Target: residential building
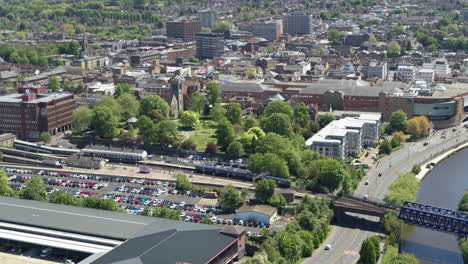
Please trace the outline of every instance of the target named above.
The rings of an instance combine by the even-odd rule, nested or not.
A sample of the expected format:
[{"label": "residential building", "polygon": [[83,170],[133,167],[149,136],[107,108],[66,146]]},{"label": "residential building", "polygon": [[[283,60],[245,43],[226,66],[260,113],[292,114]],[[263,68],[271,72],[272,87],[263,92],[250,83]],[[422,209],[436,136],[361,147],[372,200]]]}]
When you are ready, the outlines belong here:
[{"label": "residential building", "polygon": [[72,62],[72,66],[81,68],[83,70],[88,70],[100,68],[105,67],[108,63],[109,59],[101,56],[97,56],[93,57],[85,57],[81,59],[76,60]]},{"label": "residential building", "polygon": [[252,26],[252,32],[254,36],[260,37],[272,41],[278,40],[282,34],[282,25],[279,21],[276,21],[272,22],[263,22],[253,23]]},{"label": "residential building", "polygon": [[38,139],[41,132],[48,132],[53,135],[72,129],[72,115],[76,107],[74,95],[69,93],[62,93],[42,94],[29,93],[25,94],[12,94],[0,97],[0,120],[3,120],[0,124],[0,133],[10,132],[22,139]]},{"label": "residential building", "polygon": [[435,74],[434,70],[430,69],[420,69],[416,75],[416,79],[425,81],[429,85],[433,83],[435,78]]},{"label": "residential building", "polygon": [[159,51],[149,51],[145,52],[137,53],[131,55],[130,58],[130,64],[133,66],[137,66],[146,63],[152,63],[156,60],[160,59],[161,54],[160,53]]},{"label": "residential building", "polygon": [[176,20],[174,21],[170,21],[166,22],[166,32],[168,37],[171,37],[181,39],[184,41],[191,41],[195,40],[196,34],[201,31],[200,23],[199,21],[191,20]]},{"label": "residential building", "polygon": [[242,220],[245,222],[254,221],[257,223],[271,224],[273,221],[277,214],[277,209],[273,207],[266,205],[248,205],[246,204],[239,208],[236,212],[235,218]]},{"label": "residential building", "polygon": [[308,35],[312,33],[314,20],[312,16],[312,15],[301,13],[291,13],[293,14],[288,14],[284,16],[282,21],[283,25],[283,32],[292,35]]},{"label": "residential building", "polygon": [[212,59],[216,57],[222,56],[224,53],[224,38],[223,34],[216,33],[210,32],[201,32],[196,35],[196,57],[200,59]]},{"label": "residential building", "polygon": [[368,61],[362,65],[361,72],[364,76],[363,75],[363,79],[381,79],[385,80],[388,76],[388,72],[387,63],[386,61]]},{"label": "residential building", "polygon": [[353,34],[345,36],[344,40],[344,44],[347,45],[349,45],[354,47],[358,47],[364,42],[369,40],[369,34]]},{"label": "residential building", "polygon": [[423,64],[422,68],[424,69],[435,70],[433,71],[437,74],[449,74],[450,72],[450,68],[446,59],[436,59],[436,60],[430,63],[423,63]]},{"label": "residential building", "polygon": [[416,75],[416,68],[413,66],[404,66],[400,65],[397,69],[397,77],[401,80],[406,83],[410,83],[411,82],[415,79]]},{"label": "residential building", "polygon": [[380,115],[372,116],[366,115],[359,118],[348,117],[333,121],[313,136],[306,141],[306,145],[312,150],[322,154],[325,156],[337,159],[343,159],[349,156],[355,156],[361,152],[365,146],[374,146],[378,140],[378,131]]},{"label": "residential building", "polygon": [[80,264],[105,264],[116,263],[139,264],[171,264],[180,263],[203,264],[224,264],[239,261],[245,254],[245,228],[240,226],[228,226],[224,227],[171,220],[167,219],[100,210],[6,197],[0,197],[0,211],[9,213],[0,214],[0,221],[15,227],[14,240],[10,232],[1,232],[0,237],[2,244],[13,242],[20,245],[24,244],[55,248],[67,255],[77,257]]},{"label": "residential building", "polygon": [[212,28],[216,22],[216,14],[214,11],[210,10],[200,10],[198,14],[201,27],[208,28]]}]

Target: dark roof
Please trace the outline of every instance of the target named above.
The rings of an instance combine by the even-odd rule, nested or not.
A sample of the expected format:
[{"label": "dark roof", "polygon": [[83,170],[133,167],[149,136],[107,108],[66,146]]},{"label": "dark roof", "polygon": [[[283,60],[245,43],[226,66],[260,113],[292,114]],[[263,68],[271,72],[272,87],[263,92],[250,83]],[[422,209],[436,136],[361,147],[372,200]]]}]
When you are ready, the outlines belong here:
[{"label": "dark roof", "polygon": [[[228,246],[235,241],[235,238],[224,235],[215,230],[200,230],[186,231],[168,230],[168,231],[152,234],[131,239],[94,261],[93,264],[103,264],[116,263],[122,261],[126,263],[144,263],[173,264],[177,262],[183,262],[195,264],[202,264],[207,262]],[[202,239],[203,243],[199,243]]]},{"label": "dark roof", "polygon": [[300,91],[300,94],[322,94],[328,91],[339,91],[344,93],[344,95],[351,96],[378,96],[380,92],[402,92],[401,89],[405,88],[407,85],[401,82],[389,82],[389,81],[378,84],[372,86],[366,82],[359,80],[341,80],[328,79],[322,80],[312,84]]},{"label": "dark roof", "polygon": [[245,82],[247,83],[224,83],[220,85],[222,91],[225,92],[244,92],[257,93],[261,93],[265,90],[261,84],[255,83],[249,83]]}]

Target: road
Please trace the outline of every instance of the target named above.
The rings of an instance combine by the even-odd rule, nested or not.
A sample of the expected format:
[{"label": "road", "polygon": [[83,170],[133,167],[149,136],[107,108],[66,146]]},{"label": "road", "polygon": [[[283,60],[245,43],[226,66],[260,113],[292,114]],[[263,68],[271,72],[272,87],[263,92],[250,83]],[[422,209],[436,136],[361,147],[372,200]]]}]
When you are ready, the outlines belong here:
[{"label": "road", "polygon": [[[452,131],[452,128],[438,131],[423,141],[412,143],[405,143],[403,148],[395,152],[388,156],[382,158],[374,164],[368,174],[355,191],[355,195],[361,196],[368,195],[371,200],[380,200],[384,198],[389,186],[398,176],[398,174],[410,171],[413,165],[418,163],[422,163],[426,160],[436,156],[458,144],[468,141],[468,134],[461,124],[457,127],[457,131]],[[351,214],[346,217],[345,222],[350,223],[342,226],[334,226],[329,236],[323,244],[315,251],[311,257],[304,260],[303,263],[308,264],[319,263],[323,264],[346,263],[356,263],[359,258],[359,250],[362,242],[365,238],[379,233],[378,218],[369,216],[355,214]],[[332,245],[332,250],[324,250],[326,244]],[[383,176],[378,177],[378,172],[382,172]],[[369,180],[369,185],[364,184],[365,180]],[[356,226],[367,229],[365,230],[357,229]],[[424,142],[430,143],[424,147]],[[441,136],[445,132],[445,139]]]}]

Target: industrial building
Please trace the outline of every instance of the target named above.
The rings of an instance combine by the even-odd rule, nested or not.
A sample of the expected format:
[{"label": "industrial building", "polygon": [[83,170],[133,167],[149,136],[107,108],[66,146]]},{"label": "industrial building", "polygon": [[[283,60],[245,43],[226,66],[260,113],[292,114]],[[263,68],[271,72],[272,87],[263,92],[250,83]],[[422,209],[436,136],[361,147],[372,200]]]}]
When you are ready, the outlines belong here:
[{"label": "industrial building", "polygon": [[226,264],[243,257],[245,252],[245,228],[228,226],[224,229],[218,226],[190,223],[153,217],[139,216],[107,211],[62,205],[5,197],[0,197],[0,211],[9,213],[0,214],[0,242],[4,245],[31,244],[37,246],[50,247],[80,264],[110,264],[114,263],[143,264],[157,263],[162,264],[186,263],[199,264]]}]

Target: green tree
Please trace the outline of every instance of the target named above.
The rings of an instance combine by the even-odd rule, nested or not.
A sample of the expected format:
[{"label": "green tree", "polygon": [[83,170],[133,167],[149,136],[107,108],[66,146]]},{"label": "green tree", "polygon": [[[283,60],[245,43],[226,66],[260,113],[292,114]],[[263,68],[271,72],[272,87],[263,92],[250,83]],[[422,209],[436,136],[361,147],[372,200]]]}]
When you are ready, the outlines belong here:
[{"label": "green tree", "polygon": [[401,145],[400,140],[400,138],[395,136],[393,137],[392,137],[391,141],[391,145],[392,149],[399,147]]},{"label": "green tree", "polygon": [[95,107],[106,107],[110,109],[112,113],[117,119],[119,122],[122,118],[122,111],[123,111],[122,107],[117,100],[110,96],[106,96],[96,101]]},{"label": "green tree", "polygon": [[321,128],[323,128],[331,122],[335,120],[335,116],[334,115],[330,113],[327,113],[320,117],[320,118],[318,122]]},{"label": "green tree", "polygon": [[253,127],[259,127],[260,123],[259,123],[258,119],[256,119],[255,115],[251,114],[244,118],[243,123],[243,127],[244,131],[246,131]]},{"label": "green tree", "polygon": [[391,113],[389,128],[390,132],[399,131],[403,131],[401,132],[406,133],[408,124],[407,123],[407,116],[405,112],[404,113],[401,109]]},{"label": "green tree", "polygon": [[416,201],[416,194],[419,187],[419,183],[415,175],[411,173],[405,173],[400,175],[389,187],[384,199],[389,203],[398,206],[402,206],[405,201]]},{"label": "green tree", "polygon": [[20,192],[20,198],[30,200],[43,201],[47,200],[46,186],[42,178],[38,176],[33,176],[25,185],[23,189]]},{"label": "green tree", "polygon": [[198,125],[199,123],[198,114],[194,112],[190,111],[186,111],[181,113],[180,122],[183,128],[195,129]]},{"label": "green tree", "polygon": [[165,120],[156,124],[156,133],[158,141],[158,143],[164,146],[168,146],[174,144],[174,143],[177,139],[179,135],[176,124],[171,121]]},{"label": "green tree", "polygon": [[270,115],[263,117],[261,121],[261,126],[262,128],[266,133],[271,132],[281,135],[287,136],[291,135],[292,131],[292,128],[290,119],[288,115],[281,113],[274,113]]},{"label": "green tree", "polygon": [[296,234],[290,233],[286,231],[282,231],[277,235],[278,247],[279,250],[282,256],[287,259],[291,261],[291,263],[294,263],[300,259],[302,255],[302,244],[300,239]]},{"label": "green tree", "polygon": [[310,117],[307,110],[307,106],[302,102],[299,103],[294,105],[293,110],[294,110],[294,114],[293,119],[296,124],[303,128],[309,128],[310,126]]},{"label": "green tree", "polygon": [[240,142],[236,140],[229,144],[229,145],[226,150],[226,153],[229,157],[236,158],[242,157],[244,154],[244,150],[243,146]]},{"label": "green tree", "polygon": [[157,95],[145,95],[142,99],[140,105],[140,115],[148,115],[154,111],[163,116],[163,117],[167,117],[169,114],[170,108],[167,102],[159,96]]},{"label": "green tree", "polygon": [[229,103],[225,105],[224,104],[224,109],[226,109],[226,113],[225,115],[228,120],[233,124],[240,124],[241,122],[242,117],[241,116],[241,108],[239,103]]},{"label": "green tree", "polygon": [[226,119],[226,109],[220,106],[221,105],[217,105],[213,107],[210,112],[211,119],[216,122],[220,122],[221,120]]},{"label": "green tree", "polygon": [[124,119],[127,120],[132,117],[136,117],[138,114],[140,106],[139,102],[133,94],[129,93],[124,93],[117,98],[117,102],[118,102],[122,109],[122,114]]},{"label": "green tree", "polygon": [[347,173],[343,168],[339,162],[337,160],[327,159],[327,161],[320,169],[319,183],[326,188],[331,192],[337,189],[340,185],[345,177]]},{"label": "green tree", "polygon": [[80,205],[80,200],[77,198],[65,192],[66,191],[58,190],[60,191],[55,191],[50,194],[49,198],[49,202],[57,204],[71,205],[76,206]]},{"label": "green tree", "polygon": [[73,124],[74,130],[80,132],[85,130],[89,128],[91,124],[93,115],[93,112],[86,106],[80,106],[73,114]]},{"label": "green tree", "polygon": [[5,172],[1,169],[0,170],[0,196],[14,197],[16,195],[16,191],[9,186],[8,181],[8,177]]},{"label": "green tree", "polygon": [[376,37],[372,34],[370,34],[369,38],[369,42],[373,43],[377,43],[377,41]]},{"label": "green tree", "polygon": [[256,183],[255,190],[255,198],[263,203],[267,203],[267,202],[273,195],[277,186],[275,181],[270,179],[262,179]]},{"label": "green tree", "polygon": [[381,241],[379,236],[377,235],[375,235],[368,238],[372,243],[374,247],[376,259],[376,261],[377,263],[380,257],[380,243]]},{"label": "green tree", "polygon": [[152,213],[151,208],[147,207],[145,207],[142,212],[141,215],[144,216],[152,216]]},{"label": "green tree", "polygon": [[215,83],[213,82],[209,82],[211,83],[208,83],[206,88],[207,92],[208,102],[213,106],[215,106],[221,103],[221,90],[219,86]]},{"label": "green tree", "polygon": [[204,110],[205,106],[208,102],[203,94],[199,91],[195,91],[192,95],[190,99],[190,109],[195,112],[200,113]]},{"label": "green tree", "polygon": [[204,216],[201,222],[201,223],[211,225],[215,224],[214,223],[209,216],[205,215],[207,216]]},{"label": "green tree", "polygon": [[377,262],[375,252],[374,244],[369,239],[365,239],[362,244],[361,247],[359,254],[360,254],[360,258],[358,262],[364,264],[376,264]]},{"label": "green tree", "polygon": [[293,109],[290,105],[283,101],[279,100],[273,100],[275,101],[270,101],[265,109],[263,114],[266,116],[269,116],[275,113],[279,113],[284,114],[291,118],[292,118],[294,114],[294,110]]},{"label": "green tree", "polygon": [[421,171],[421,165],[419,164],[414,164],[411,171],[413,174],[418,175]]},{"label": "green tree", "polygon": [[265,136],[265,134],[262,129],[261,129],[257,127],[251,127],[247,132],[243,133],[240,139],[240,141],[242,144],[244,150],[248,153],[254,153],[257,146],[257,144],[260,139],[261,138]]},{"label": "green tree", "polygon": [[45,142],[45,143],[49,143],[52,139],[52,137],[49,132],[41,132],[39,138],[39,140]]},{"label": "green tree", "polygon": [[401,52],[401,48],[399,44],[395,41],[391,41],[388,45],[387,50],[387,56],[390,58],[394,58],[399,57]]},{"label": "green tree", "polygon": [[331,29],[328,33],[328,39],[333,45],[337,45],[341,44],[341,33],[337,30],[335,29]]},{"label": "green tree", "polygon": [[217,140],[217,144],[221,149],[221,150],[225,151],[229,145],[235,138],[235,136],[233,128],[231,123],[226,119],[224,119],[219,122],[216,129],[215,136]]},{"label": "green tree", "polygon": [[57,76],[53,75],[48,77],[50,78],[48,79],[49,83],[49,89],[53,92],[58,92],[60,89],[60,84],[58,79]]},{"label": "green tree", "polygon": [[250,70],[247,70],[243,73],[250,79],[251,79],[255,78],[256,74],[254,71]]},{"label": "green tree", "polygon": [[103,137],[107,137],[111,138],[117,135],[118,118],[115,116],[110,108],[101,106],[97,106],[93,108],[93,113],[92,118],[91,125],[94,129],[97,135]]},{"label": "green tree", "polygon": [[222,193],[221,192],[220,206],[224,208],[235,208],[240,206],[243,202],[240,192],[234,187],[232,186],[226,186]]},{"label": "green tree", "polygon": [[132,90],[130,85],[125,83],[117,83],[115,87],[114,98],[118,98],[122,95],[126,93],[130,93],[131,95]]},{"label": "green tree", "polygon": [[379,154],[390,154],[392,150],[392,146],[390,142],[386,139],[384,139],[381,143],[379,147]]},{"label": "green tree", "polygon": [[177,176],[176,181],[176,189],[179,190],[184,193],[189,190],[192,189],[192,184],[190,183],[185,175],[181,173],[180,172]]},{"label": "green tree", "polygon": [[221,22],[216,22],[213,27],[216,30],[225,31],[229,31],[231,28],[231,24],[227,22],[223,22],[225,21]]},{"label": "green tree", "polygon": [[139,130],[139,133],[142,137],[144,143],[148,145],[155,144],[157,141],[157,130],[156,132],[157,127],[148,116],[143,115],[141,115],[137,122],[137,126]]}]

